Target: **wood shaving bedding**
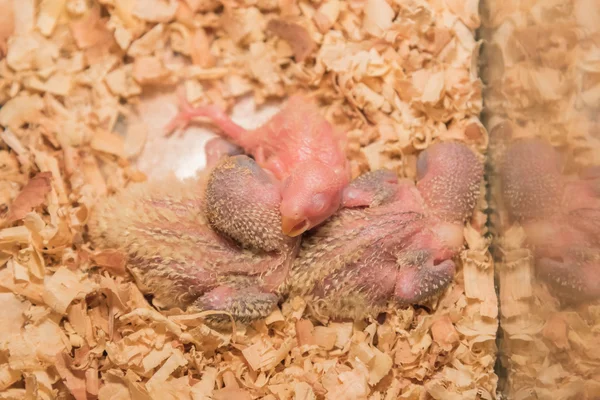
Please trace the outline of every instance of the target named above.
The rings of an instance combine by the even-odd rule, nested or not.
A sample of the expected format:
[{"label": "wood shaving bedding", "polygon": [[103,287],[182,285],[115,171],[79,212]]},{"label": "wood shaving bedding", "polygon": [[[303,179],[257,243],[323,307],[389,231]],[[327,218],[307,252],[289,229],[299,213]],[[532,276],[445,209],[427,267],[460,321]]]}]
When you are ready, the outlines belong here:
[{"label": "wood shaving bedding", "polygon": [[[510,124],[516,138],[543,137],[566,156],[567,172],[600,163],[597,116],[600,97],[599,53],[600,33],[597,22],[600,15],[600,4],[596,1],[574,0],[570,1],[534,1],[526,3],[485,1],[483,22],[487,63],[483,74],[487,87],[485,98],[487,119],[486,124],[490,130],[501,129],[501,122]],[[492,223],[499,236],[497,244],[497,269],[500,291],[502,340],[499,355],[508,375],[502,382],[503,393],[510,399],[594,399],[600,396],[599,366],[596,352],[598,316],[598,301],[593,301],[575,306],[561,305],[544,283],[536,279],[533,256],[525,244],[525,232],[518,224],[508,225],[506,212],[502,207],[498,186],[493,186],[491,193]]]},{"label": "wood shaving bedding", "polygon": [[391,310],[385,321],[337,322],[313,320],[305,299],[292,298],[265,320],[232,332],[214,331],[202,323],[203,314],[187,315],[176,309],[162,314],[153,308],[126,272],[126,261],[110,250],[96,251],[87,243],[86,218],[96,202],[126,186],[167,173],[164,164],[137,163],[151,148],[152,135],[159,131],[151,105],[157,94],[168,93],[171,100],[162,103],[166,113],[174,110],[174,87],[180,84],[191,103],[213,103],[230,109],[244,96],[251,96],[258,106],[301,90],[317,100],[328,119],[347,132],[354,175],[385,166],[414,179],[418,152],[438,140],[456,140],[466,143],[483,158],[488,142],[487,132],[477,118],[482,108],[482,85],[476,69],[480,43],[473,38],[479,23],[476,1],[410,0],[295,1],[137,0],[9,0],[0,3],[3,11],[0,33],[0,169],[5,180],[0,187],[0,298],[3,325],[0,329],[0,398],[151,399],[410,399],[495,398],[497,378],[494,373],[497,307],[485,225],[487,206],[483,194],[473,219],[464,227],[468,248],[462,252],[456,281],[439,300],[427,306]]}]

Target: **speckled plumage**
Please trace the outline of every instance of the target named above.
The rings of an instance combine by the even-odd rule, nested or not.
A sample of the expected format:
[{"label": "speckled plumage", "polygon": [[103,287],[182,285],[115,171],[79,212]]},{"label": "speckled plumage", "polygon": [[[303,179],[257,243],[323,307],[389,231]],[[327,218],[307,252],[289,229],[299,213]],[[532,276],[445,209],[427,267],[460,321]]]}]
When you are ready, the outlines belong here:
[{"label": "speckled plumage", "polygon": [[388,172],[377,171],[366,174],[351,183],[350,188],[365,192],[373,191],[372,204],[365,208],[341,210],[323,225],[305,235],[299,254],[295,261],[288,282],[292,294],[313,295],[322,313],[340,317],[360,318],[384,310],[390,301],[400,306],[422,302],[441,293],[454,279],[455,265],[452,259],[463,246],[463,220],[472,214],[482,179],[482,165],[468,148],[460,144],[444,143],[432,146],[423,156],[428,161],[419,165],[419,180],[416,185],[411,181],[392,182]]},{"label": "speckled plumage", "polygon": [[528,237],[528,243],[534,252],[537,274],[551,286],[554,293],[564,300],[577,301],[600,297],[600,171],[597,167],[589,168],[578,175],[568,176],[564,174],[560,154],[547,142],[540,139],[522,139],[511,144],[501,158],[501,178],[503,199],[511,219],[523,225]]},{"label": "speckled plumage", "polygon": [[[419,167],[420,182],[399,181],[390,171],[375,171],[358,178],[349,187],[359,198],[372,200],[368,207],[342,209],[321,226],[305,235],[300,249],[300,239],[284,235],[279,224],[278,206],[280,199],[277,183],[247,156],[236,156],[224,159],[205,176],[185,182],[148,184],[129,189],[109,199],[94,212],[90,225],[91,239],[96,246],[121,249],[128,257],[130,268],[142,288],[153,295],[160,305],[201,310],[211,309],[229,311],[239,321],[246,322],[266,316],[279,299],[288,294],[314,295],[333,316],[360,318],[383,309],[390,300],[402,305],[420,302],[438,294],[452,281],[456,269],[452,259],[463,244],[463,226],[466,200],[477,196],[482,172],[480,164],[467,147],[441,143],[432,147],[427,161]],[[449,194],[456,198],[458,211],[437,198]],[[465,168],[473,173],[463,175],[466,182],[453,174]],[[431,174],[435,174],[435,184],[417,188],[421,181],[432,181]],[[224,321],[223,317],[214,317],[216,322]],[[457,167],[453,163],[473,164]],[[446,149],[455,156],[448,158]]]}]

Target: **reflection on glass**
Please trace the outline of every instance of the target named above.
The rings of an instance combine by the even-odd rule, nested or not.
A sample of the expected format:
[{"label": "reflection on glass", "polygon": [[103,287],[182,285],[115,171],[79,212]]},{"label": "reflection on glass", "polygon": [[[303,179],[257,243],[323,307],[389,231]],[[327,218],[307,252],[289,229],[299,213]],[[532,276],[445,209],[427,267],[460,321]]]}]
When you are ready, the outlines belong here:
[{"label": "reflection on glass", "polygon": [[524,2],[487,0],[481,5],[485,18],[482,34],[486,42],[482,73],[487,85],[485,96],[485,122],[490,134],[489,164],[491,219],[495,236],[494,246],[501,312],[500,371],[502,393],[509,399],[591,399],[600,397],[600,194],[600,139],[597,118],[600,101],[600,1],[553,1],[543,0]]}]

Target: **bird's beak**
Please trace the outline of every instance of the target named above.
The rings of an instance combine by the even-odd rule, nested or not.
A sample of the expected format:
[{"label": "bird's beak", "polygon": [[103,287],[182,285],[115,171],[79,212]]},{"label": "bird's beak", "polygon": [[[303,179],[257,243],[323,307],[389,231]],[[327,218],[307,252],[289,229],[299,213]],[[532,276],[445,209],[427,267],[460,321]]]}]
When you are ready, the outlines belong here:
[{"label": "bird's beak", "polygon": [[295,237],[300,235],[308,229],[310,225],[309,221],[305,219],[300,219],[302,220],[282,216],[282,230],[284,234],[291,237]]}]

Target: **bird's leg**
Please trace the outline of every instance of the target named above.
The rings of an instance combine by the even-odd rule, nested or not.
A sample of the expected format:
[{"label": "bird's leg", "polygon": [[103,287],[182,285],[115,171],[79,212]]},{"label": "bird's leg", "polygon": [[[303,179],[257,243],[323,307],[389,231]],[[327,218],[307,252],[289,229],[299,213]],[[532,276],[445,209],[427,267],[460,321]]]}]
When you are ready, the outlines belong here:
[{"label": "bird's leg", "polygon": [[[347,265],[316,283],[315,290],[311,293],[318,299],[323,299],[326,303],[333,304],[332,310],[334,314],[345,315],[359,314],[365,310],[380,311],[384,309],[389,300],[393,300],[394,304],[402,306],[422,303],[442,293],[453,280],[456,268],[455,263],[435,247],[429,248],[425,247],[421,249],[402,249],[395,258],[391,252],[373,251],[367,250],[360,259],[353,263]],[[399,243],[400,247],[410,247],[407,243],[414,239],[407,237]],[[439,260],[435,258],[435,254],[444,255]],[[435,246],[435,242],[428,245]],[[429,243],[423,243],[426,247]]]},{"label": "bird's leg", "polygon": [[220,137],[216,137],[209,140],[205,145],[206,163],[206,167],[209,169],[214,167],[218,164],[220,160],[226,157],[231,156],[240,155],[244,154],[244,150],[240,147],[236,145],[231,143],[224,139]]},{"label": "bird's leg", "polygon": [[462,222],[471,216],[479,198],[480,188],[483,176],[483,165],[469,148],[463,144],[451,142],[443,142],[434,144],[420,154],[417,161],[417,188],[431,212],[445,221]]},{"label": "bird's leg", "polygon": [[224,313],[217,313],[207,316],[206,320],[212,325],[218,326],[230,323],[230,318],[225,312],[230,314],[238,322],[245,323],[249,323],[255,320],[267,317],[271,313],[278,302],[278,298],[275,294],[266,292],[255,286],[251,285],[242,288],[224,285],[215,288],[197,299],[190,307],[192,310],[205,311],[223,311]]},{"label": "bird's leg", "polygon": [[407,252],[401,255],[398,260],[400,267],[396,280],[394,295],[396,302],[401,305],[405,305],[416,304],[438,295],[452,282],[456,269],[455,263],[450,259],[436,261],[432,254],[432,250],[416,250],[418,251]]},{"label": "bird's leg", "polygon": [[242,137],[246,132],[244,128],[235,123],[223,110],[216,106],[212,105],[208,105],[197,107],[193,107],[187,100],[183,91],[178,91],[177,95],[180,109],[179,113],[169,122],[165,128],[166,133],[170,134],[177,130],[184,130],[195,117],[204,117],[221,130],[223,135],[235,143],[238,143]]},{"label": "bird's leg", "polygon": [[398,177],[393,171],[383,169],[370,172],[362,175],[350,183],[343,192],[342,207],[349,208],[370,206],[373,207],[384,203],[392,198],[397,191]]},{"label": "bird's leg", "polygon": [[[280,194],[277,182],[257,165],[254,160],[244,155],[237,155],[222,159],[211,171],[206,185],[205,212],[208,222],[215,231],[233,240],[245,249],[251,249],[256,257],[266,257],[271,263],[273,267],[260,276],[244,277],[240,275],[236,280],[221,284],[197,299],[192,306],[201,311],[223,311],[232,315],[236,321],[244,323],[266,317],[271,312],[278,302],[277,292],[284,281],[289,267],[296,252],[299,239],[290,238],[283,234],[281,230],[279,207],[280,203]],[[229,315],[216,313],[206,318],[209,323],[218,325],[229,322]]]}]

